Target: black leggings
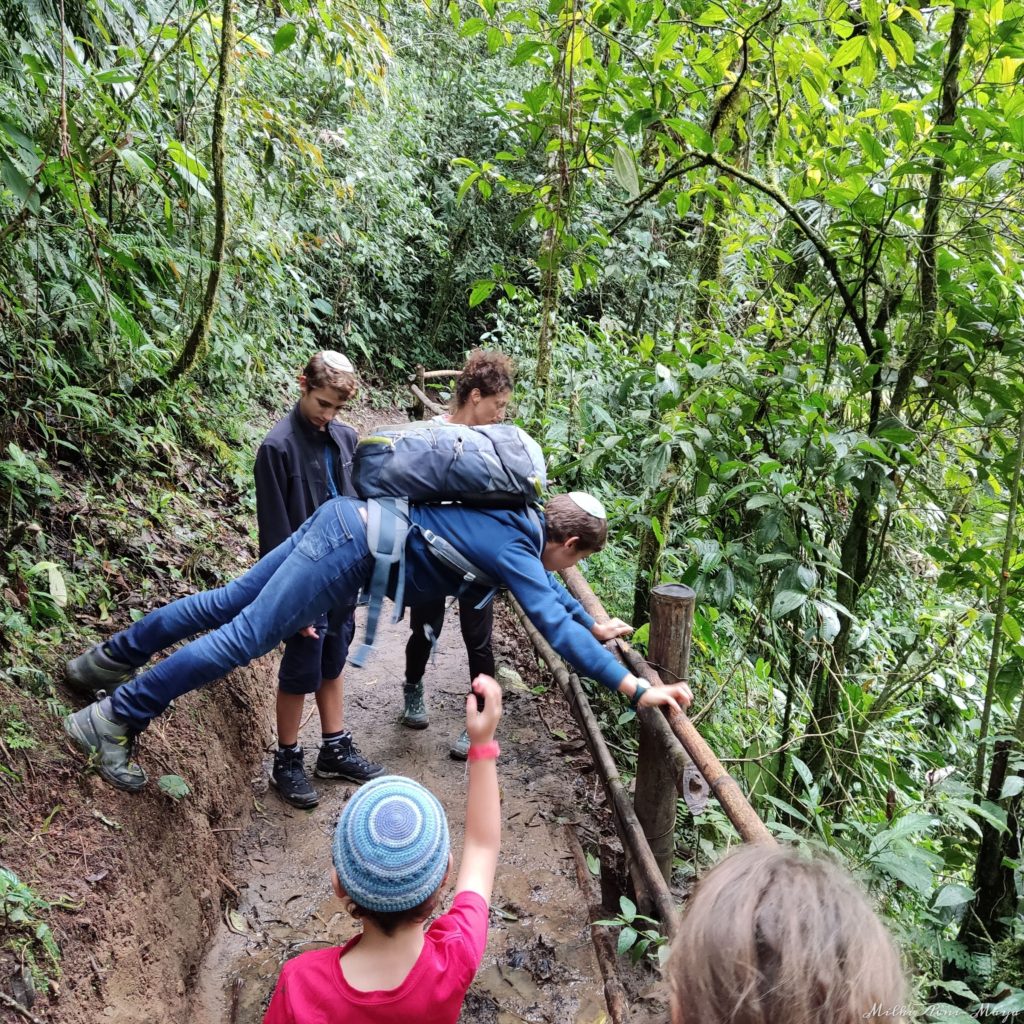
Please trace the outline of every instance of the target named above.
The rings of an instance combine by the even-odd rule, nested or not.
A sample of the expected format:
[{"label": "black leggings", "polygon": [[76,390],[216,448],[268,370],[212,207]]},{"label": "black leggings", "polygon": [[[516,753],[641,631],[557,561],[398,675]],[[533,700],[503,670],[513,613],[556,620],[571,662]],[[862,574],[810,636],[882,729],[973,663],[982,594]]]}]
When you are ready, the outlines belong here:
[{"label": "black leggings", "polygon": [[[481,673],[494,676],[495,664],[491,640],[493,624],[493,600],[482,609],[476,609],[474,599],[462,598],[459,602],[459,621],[468,654],[470,681]],[[441,600],[412,606],[410,612],[411,635],[406,645],[406,683],[415,683],[421,681],[431,653],[431,643],[425,631],[427,625],[432,627],[436,639],[440,634],[444,623],[445,601]]]}]

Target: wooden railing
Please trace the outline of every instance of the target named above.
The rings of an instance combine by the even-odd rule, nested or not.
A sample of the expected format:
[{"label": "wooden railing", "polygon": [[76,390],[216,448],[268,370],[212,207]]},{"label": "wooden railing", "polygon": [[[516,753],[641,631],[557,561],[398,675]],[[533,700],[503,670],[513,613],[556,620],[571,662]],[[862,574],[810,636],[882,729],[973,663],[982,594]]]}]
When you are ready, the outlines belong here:
[{"label": "wooden railing", "polygon": [[452,377],[457,378],[461,371],[457,370],[446,370],[426,371],[422,365],[417,365],[415,373],[409,379],[409,384],[414,400],[413,406],[414,418],[423,419],[426,411],[434,415],[440,415],[447,411],[447,407],[438,402],[428,393],[426,381],[431,380],[437,380]]}]

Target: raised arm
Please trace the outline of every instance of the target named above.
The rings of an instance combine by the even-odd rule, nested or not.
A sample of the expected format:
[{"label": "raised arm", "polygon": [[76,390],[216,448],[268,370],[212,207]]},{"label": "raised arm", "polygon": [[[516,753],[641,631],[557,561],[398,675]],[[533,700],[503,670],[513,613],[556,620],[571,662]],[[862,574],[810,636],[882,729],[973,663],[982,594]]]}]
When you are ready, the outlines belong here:
[{"label": "raised arm", "polygon": [[[463,854],[456,883],[456,893],[470,891],[478,893],[486,902],[490,902],[501,839],[500,797],[496,769],[497,747],[493,737],[501,714],[501,688],[491,676],[479,675],[472,681],[473,692],[466,698],[466,726],[470,741],[468,757],[468,791]],[[478,711],[478,696],[483,698],[483,709]]]}]

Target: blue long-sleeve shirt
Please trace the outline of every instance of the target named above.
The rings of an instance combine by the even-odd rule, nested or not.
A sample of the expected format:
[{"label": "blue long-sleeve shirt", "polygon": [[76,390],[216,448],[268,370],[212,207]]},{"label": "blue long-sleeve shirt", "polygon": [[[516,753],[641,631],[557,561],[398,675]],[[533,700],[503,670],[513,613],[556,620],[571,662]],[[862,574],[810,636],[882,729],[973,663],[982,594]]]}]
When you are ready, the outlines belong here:
[{"label": "blue long-sleeve shirt", "polygon": [[[522,511],[481,509],[454,504],[410,506],[411,524],[429,529],[455,546],[470,561],[514,594],[533,624],[557,652],[583,674],[592,677],[613,691],[628,672],[589,632],[595,622],[575,599],[543,568],[540,558],[544,543],[542,516],[540,536],[533,520]],[[418,530],[411,529],[406,548],[405,604],[412,605],[456,593],[461,581],[432,556]]]}]

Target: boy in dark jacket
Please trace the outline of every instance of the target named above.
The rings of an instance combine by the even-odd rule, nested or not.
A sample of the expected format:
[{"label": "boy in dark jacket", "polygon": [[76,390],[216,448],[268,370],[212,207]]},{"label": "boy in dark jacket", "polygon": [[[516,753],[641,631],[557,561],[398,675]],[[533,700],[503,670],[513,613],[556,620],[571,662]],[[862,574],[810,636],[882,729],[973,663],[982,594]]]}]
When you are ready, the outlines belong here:
[{"label": "boy in dark jacket", "polygon": [[[64,729],[73,743],[92,760],[104,780],[132,792],[146,784],[145,772],[130,760],[134,738],[178,696],[207,684],[259,656],[331,608],[351,605],[372,574],[373,558],[367,544],[365,502],[340,496],[322,505],[306,523],[244,575],[221,588],[185,597],[155,610],[109,640],[101,649],[102,659],[83,655],[80,673],[107,687],[122,681],[113,694],[65,718]],[[603,508],[589,495],[566,494],[548,500],[543,520],[522,511],[478,509],[457,505],[415,505],[410,508],[410,529],[406,548],[405,597],[409,605],[460,592],[462,578],[431,555],[423,537],[428,530],[447,541],[485,573],[509,589],[550,645],[582,673],[625,696],[633,706],[689,705],[693,697],[686,683],[652,687],[623,669],[601,642],[631,631],[629,626],[617,620],[588,627],[571,608],[573,600],[547,573],[563,570],[603,547],[608,530]],[[153,654],[205,630],[210,630],[146,671],[131,677]]]},{"label": "boy in dark jacket", "polygon": [[[254,469],[261,559],[290,536],[326,501],[339,495],[354,496],[351,467],[358,436],[355,430],[335,417],[358,390],[353,364],[342,353],[327,351],[314,354],[298,378],[301,396],[291,412],[273,427],[258,450]],[[383,767],[362,757],[343,723],[344,692],[342,671],[355,627],[352,606],[331,610],[286,639],[279,671],[276,714],[278,741],[271,781],[285,801],[303,808],[315,806],[319,797],[308,780],[298,736],[306,694],[314,693],[321,722],[322,742],[314,771],[317,777],[362,782],[382,774]]]}]

